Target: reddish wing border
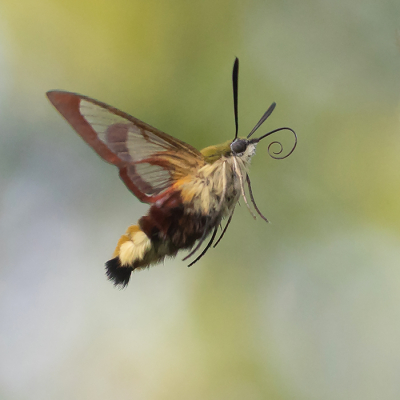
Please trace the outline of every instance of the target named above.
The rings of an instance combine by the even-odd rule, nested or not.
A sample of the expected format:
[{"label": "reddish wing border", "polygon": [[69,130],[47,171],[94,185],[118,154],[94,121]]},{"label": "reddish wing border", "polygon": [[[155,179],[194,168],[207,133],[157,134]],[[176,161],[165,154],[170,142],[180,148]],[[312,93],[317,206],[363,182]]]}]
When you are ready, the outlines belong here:
[{"label": "reddish wing border", "polygon": [[54,106],[83,139],[106,161],[118,167],[120,177],[128,188],[137,196],[140,201],[148,203],[154,203],[164,197],[169,191],[169,189],[158,195],[153,196],[149,196],[142,192],[132,181],[128,175],[128,163],[120,158],[113,152],[99,139],[97,133],[80,113],[80,101],[84,100],[88,101],[105,109],[114,114],[123,118],[161,138],[173,147],[182,151],[196,159],[202,160],[204,158],[199,151],[193,147],[177,139],[172,137],[157,129],[117,109],[106,104],[85,96],[74,93],[62,91],[50,91],[46,93],[50,101]]},{"label": "reddish wing border", "polygon": [[[106,146],[103,142],[98,139],[98,135],[80,113],[80,103],[81,99],[90,100],[84,96],[72,93],[59,91],[51,91],[46,93],[50,101],[54,106],[83,139],[106,161],[117,166],[121,166],[126,163],[123,161]],[[113,112],[113,110],[108,106],[104,104],[98,104],[103,106]]]}]

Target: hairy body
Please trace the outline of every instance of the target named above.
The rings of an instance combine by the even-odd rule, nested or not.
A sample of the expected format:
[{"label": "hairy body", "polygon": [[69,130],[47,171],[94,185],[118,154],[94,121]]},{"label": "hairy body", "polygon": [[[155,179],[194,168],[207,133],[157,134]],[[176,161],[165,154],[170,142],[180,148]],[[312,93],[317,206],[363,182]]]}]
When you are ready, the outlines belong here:
[{"label": "hairy body", "polygon": [[147,215],[142,217],[137,224],[129,227],[126,232],[119,240],[112,259],[106,263],[108,277],[118,285],[126,285],[133,270],[147,267],[160,262],[167,256],[175,256],[179,250],[192,248],[197,240],[206,238],[211,232],[216,230],[223,219],[231,216],[243,190],[243,183],[246,178],[251,159],[255,152],[256,144],[250,144],[241,155],[232,155],[228,142],[218,146],[211,146],[200,151],[204,157],[204,165],[194,173],[178,180],[169,192],[151,207]]}]

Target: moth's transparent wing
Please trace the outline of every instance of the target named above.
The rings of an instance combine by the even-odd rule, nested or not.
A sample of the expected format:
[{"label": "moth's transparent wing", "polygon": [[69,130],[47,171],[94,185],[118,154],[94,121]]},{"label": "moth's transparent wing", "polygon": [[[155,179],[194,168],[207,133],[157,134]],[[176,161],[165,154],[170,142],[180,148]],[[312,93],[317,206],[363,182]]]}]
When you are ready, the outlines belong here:
[{"label": "moth's transparent wing", "polygon": [[46,94],[51,102],[77,132],[103,159],[119,168],[121,178],[130,190],[143,202],[152,203],[156,201],[179,179],[189,174],[204,164],[204,159],[201,153],[191,146],[162,132],[139,120],[119,110],[91,98],[73,93],[61,91],[51,91]]}]

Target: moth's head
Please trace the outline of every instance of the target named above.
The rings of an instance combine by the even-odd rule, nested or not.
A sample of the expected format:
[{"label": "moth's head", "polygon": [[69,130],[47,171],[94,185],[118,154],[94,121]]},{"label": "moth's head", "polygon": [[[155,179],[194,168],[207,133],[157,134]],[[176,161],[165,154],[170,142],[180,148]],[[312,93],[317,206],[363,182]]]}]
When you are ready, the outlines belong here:
[{"label": "moth's head", "polygon": [[245,162],[249,162],[252,157],[255,153],[256,145],[258,143],[253,143],[249,140],[246,138],[237,138],[232,142],[230,144],[230,150],[231,156],[239,157],[240,158]]},{"label": "moth's head", "polygon": [[245,153],[249,144],[249,141],[245,138],[243,139],[237,138],[232,142],[230,144],[230,148],[233,155],[239,155]]},{"label": "moth's head", "polygon": [[[272,158],[281,159],[288,157],[294,150],[297,144],[297,134],[290,128],[285,127],[274,130],[265,134],[258,138],[249,139],[254,133],[265,121],[271,114],[276,107],[276,103],[274,102],[263,115],[259,121],[248,135],[247,138],[238,138],[238,83],[239,61],[237,57],[234,64],[232,78],[233,84],[234,106],[235,124],[236,128],[234,140],[230,144],[230,153],[234,156],[244,156],[248,155],[250,157],[254,154],[256,145],[263,139],[276,132],[283,130],[289,130],[294,134],[295,140],[294,145],[289,153],[283,157],[278,155],[282,153],[283,147],[281,143],[276,141],[269,144],[268,151]],[[271,154],[270,149],[273,144],[277,144],[280,146],[280,150]]]},{"label": "moth's head", "polygon": [[[276,132],[283,130],[289,130],[294,134],[295,142],[289,153],[283,156],[279,156],[283,151],[283,147],[281,143],[276,141],[271,142],[268,146],[268,151],[271,157],[278,159],[282,159],[288,157],[294,150],[297,144],[297,137],[295,132],[290,128],[285,127],[276,129],[263,135],[258,138],[250,138],[254,133],[265,121],[271,114],[277,105],[274,102],[263,115],[259,121],[248,135],[246,138],[238,138],[238,76],[239,62],[237,57],[234,64],[232,79],[233,83],[234,107],[235,123],[236,129],[234,139],[221,144],[220,145],[210,146],[201,151],[207,162],[212,163],[224,156],[226,157],[231,156],[239,157],[245,160],[249,160],[254,155],[256,146],[261,140]],[[271,152],[271,145],[278,144],[281,148],[276,152]]]}]

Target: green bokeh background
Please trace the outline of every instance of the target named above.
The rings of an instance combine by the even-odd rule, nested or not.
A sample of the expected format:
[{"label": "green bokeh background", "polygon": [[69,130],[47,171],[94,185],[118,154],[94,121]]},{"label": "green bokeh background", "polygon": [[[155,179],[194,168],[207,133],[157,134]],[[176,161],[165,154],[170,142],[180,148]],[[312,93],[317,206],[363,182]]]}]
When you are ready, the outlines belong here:
[{"label": "green bokeh background", "polygon": [[[253,1],[55,0],[0,0],[0,316],[0,399],[109,399],[312,400],[373,399],[398,400],[400,396],[400,147],[399,125],[400,53],[398,42],[400,4],[398,0]],[[110,257],[119,236],[148,209],[130,194],[119,179],[115,168],[103,162],[73,131],[49,104],[43,93],[51,89],[63,89],[85,94],[113,105],[199,148],[225,141],[234,135],[230,70],[236,55],[241,60],[239,110],[241,135],[248,133],[273,100],[279,105],[259,133],[282,126],[294,127],[299,137],[298,149],[287,159],[277,162],[268,156],[266,143],[259,145],[250,173],[257,204],[272,222],[254,221],[244,207],[239,208],[222,243],[191,269],[179,258],[133,275],[128,289],[118,292],[104,277],[103,263]]]}]

